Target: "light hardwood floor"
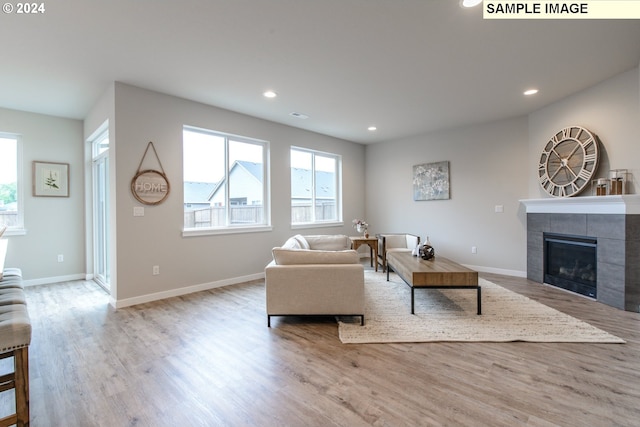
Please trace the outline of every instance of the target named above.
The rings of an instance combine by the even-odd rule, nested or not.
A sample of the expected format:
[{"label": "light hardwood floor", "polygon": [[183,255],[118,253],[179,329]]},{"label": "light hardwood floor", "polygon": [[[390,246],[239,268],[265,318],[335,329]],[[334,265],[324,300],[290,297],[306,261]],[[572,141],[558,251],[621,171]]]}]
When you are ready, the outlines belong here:
[{"label": "light hardwood floor", "polygon": [[[118,310],[111,309],[103,291],[92,282],[82,281],[26,288],[33,329],[30,362],[32,426],[395,426],[640,426],[640,314],[626,312],[520,278],[482,274],[486,278],[585,321],[627,340],[627,344],[449,343],[343,345],[338,339],[336,320],[329,318],[273,318],[271,329],[266,326],[263,282],[252,282]],[[0,409],[6,408],[8,397],[1,397]]]}]

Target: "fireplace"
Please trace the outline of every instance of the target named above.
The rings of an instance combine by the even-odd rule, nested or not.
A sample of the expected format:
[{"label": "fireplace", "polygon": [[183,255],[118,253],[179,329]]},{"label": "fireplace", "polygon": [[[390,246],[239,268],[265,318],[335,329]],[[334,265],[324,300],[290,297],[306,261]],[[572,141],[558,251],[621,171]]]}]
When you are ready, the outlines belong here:
[{"label": "fireplace", "polygon": [[544,282],[592,298],[597,298],[597,239],[592,237],[577,236],[549,233],[543,233],[544,249]]},{"label": "fireplace", "polygon": [[597,290],[595,297],[597,301],[610,306],[634,312],[640,312],[640,265],[637,260],[640,249],[640,195],[626,195],[594,196],[559,198],[529,199],[520,201],[526,206],[527,222],[527,278],[538,283],[548,282],[545,277],[545,251],[544,234],[552,234],[568,236],[590,236],[591,240],[597,240],[596,254],[597,258]]}]

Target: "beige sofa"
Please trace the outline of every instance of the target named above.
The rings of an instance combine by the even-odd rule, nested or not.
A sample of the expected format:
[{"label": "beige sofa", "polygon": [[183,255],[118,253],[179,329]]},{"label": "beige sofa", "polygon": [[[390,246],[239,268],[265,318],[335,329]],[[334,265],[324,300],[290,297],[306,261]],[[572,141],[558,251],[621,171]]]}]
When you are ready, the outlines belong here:
[{"label": "beige sofa", "polygon": [[305,236],[297,235],[288,239],[283,246],[272,249],[273,261],[265,267],[265,279],[267,322],[270,328],[271,316],[343,315],[348,316],[359,316],[364,325],[364,267],[360,264],[357,252],[351,249],[351,240],[345,235],[323,235]]}]

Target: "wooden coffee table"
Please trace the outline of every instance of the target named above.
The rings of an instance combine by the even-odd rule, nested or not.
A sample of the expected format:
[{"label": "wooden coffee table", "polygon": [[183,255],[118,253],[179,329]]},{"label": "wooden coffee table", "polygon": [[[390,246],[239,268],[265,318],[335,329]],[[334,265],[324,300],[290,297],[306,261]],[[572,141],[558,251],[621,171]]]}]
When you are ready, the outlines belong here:
[{"label": "wooden coffee table", "polygon": [[[429,260],[424,260],[418,256],[413,256],[409,253],[399,253],[389,252],[387,256],[387,265],[396,272],[411,289],[411,314],[414,314],[414,292],[416,288],[447,289],[477,289],[477,314],[481,315],[481,288],[478,284],[478,272],[472,270],[441,256],[437,256]],[[387,273],[387,281],[389,281],[389,267]]]}]

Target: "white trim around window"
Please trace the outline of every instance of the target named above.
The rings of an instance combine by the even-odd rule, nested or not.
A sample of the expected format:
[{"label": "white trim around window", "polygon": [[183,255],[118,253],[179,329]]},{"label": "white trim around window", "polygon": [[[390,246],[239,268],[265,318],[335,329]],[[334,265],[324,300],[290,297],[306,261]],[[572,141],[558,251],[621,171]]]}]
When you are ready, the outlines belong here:
[{"label": "white trim around window", "polygon": [[184,220],[182,233],[184,237],[223,234],[248,233],[271,231],[270,199],[269,141],[257,139],[189,126],[183,126],[183,156]]}]

